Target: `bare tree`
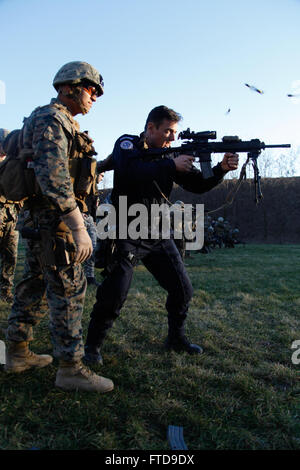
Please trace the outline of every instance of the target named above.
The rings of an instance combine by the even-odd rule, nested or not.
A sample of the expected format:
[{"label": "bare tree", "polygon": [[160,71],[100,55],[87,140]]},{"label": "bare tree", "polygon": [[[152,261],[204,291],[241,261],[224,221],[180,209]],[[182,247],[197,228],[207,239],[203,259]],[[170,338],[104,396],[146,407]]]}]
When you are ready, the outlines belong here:
[{"label": "bare tree", "polygon": [[296,161],[299,156],[300,147],[296,150],[292,149],[286,154],[282,154],[277,157],[277,167],[279,175],[279,176],[286,177],[291,177],[295,175],[296,171]]},{"label": "bare tree", "polygon": [[[264,178],[281,177],[291,177],[295,175],[296,171],[296,161],[299,156],[300,148],[296,150],[292,149],[284,153],[279,154],[275,152],[270,151],[262,152],[257,161],[259,170],[260,176]],[[230,172],[226,175],[226,178],[231,179],[238,178],[240,173],[241,166],[244,162],[242,159],[242,153],[240,156],[240,161],[239,170]],[[248,177],[252,177],[253,173],[251,161],[247,165],[246,173]]]}]

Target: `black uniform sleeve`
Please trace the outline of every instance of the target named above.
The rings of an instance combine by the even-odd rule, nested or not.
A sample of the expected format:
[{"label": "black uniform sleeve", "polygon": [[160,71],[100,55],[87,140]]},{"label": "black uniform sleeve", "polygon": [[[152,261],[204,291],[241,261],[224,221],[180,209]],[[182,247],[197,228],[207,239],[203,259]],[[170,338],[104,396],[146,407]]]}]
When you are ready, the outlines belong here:
[{"label": "black uniform sleeve", "polygon": [[143,182],[146,184],[156,180],[159,184],[159,181],[163,181],[166,176],[174,178],[176,175],[176,167],[173,159],[166,158],[153,161],[147,161],[143,160],[141,151],[133,144],[132,148],[125,149],[121,147],[122,141],[119,139],[116,143],[113,152],[113,159],[114,169],[124,178],[130,180],[130,184],[140,184]]},{"label": "black uniform sleeve", "polygon": [[97,162],[97,168],[96,166],[97,172],[99,174],[106,171],[114,170],[113,156],[111,154],[103,160]]},{"label": "black uniform sleeve", "polygon": [[210,190],[216,186],[222,181],[225,174],[227,173],[223,171],[220,162],[212,169],[215,176],[205,179],[202,174],[201,171],[193,167],[192,171],[186,173],[182,173],[176,172],[176,177],[175,175],[174,181],[184,189],[191,192],[200,194],[206,192]]}]

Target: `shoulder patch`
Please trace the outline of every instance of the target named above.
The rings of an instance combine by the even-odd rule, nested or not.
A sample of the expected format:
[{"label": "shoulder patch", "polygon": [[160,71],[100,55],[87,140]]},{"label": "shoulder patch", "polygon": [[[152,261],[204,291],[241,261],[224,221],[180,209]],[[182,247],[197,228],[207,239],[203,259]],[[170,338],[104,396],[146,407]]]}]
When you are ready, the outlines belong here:
[{"label": "shoulder patch", "polygon": [[133,149],[134,146],[132,140],[131,140],[125,139],[127,140],[122,140],[120,143],[120,147],[124,150],[129,150]]}]

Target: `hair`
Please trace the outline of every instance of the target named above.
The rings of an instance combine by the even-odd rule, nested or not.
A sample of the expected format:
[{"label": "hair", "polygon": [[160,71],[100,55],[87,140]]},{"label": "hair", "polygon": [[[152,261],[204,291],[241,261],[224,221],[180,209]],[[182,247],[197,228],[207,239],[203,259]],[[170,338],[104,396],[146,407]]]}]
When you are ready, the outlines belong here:
[{"label": "hair", "polygon": [[163,121],[165,119],[174,122],[179,122],[182,118],[182,116],[178,113],[171,109],[163,105],[155,107],[151,110],[147,118],[145,126],[145,132],[146,130],[149,122],[153,122],[157,128],[158,128]]}]

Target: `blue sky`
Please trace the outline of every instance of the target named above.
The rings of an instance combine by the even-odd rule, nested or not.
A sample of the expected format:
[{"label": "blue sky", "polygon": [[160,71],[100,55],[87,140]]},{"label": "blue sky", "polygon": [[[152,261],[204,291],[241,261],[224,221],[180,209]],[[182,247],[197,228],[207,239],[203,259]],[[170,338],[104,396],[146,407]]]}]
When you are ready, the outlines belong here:
[{"label": "blue sky", "polygon": [[[182,129],[189,127],[194,130],[216,130],[219,139],[224,135],[239,135],[242,139],[259,138],[267,143],[291,143],[294,150],[300,147],[300,103],[287,97],[292,90],[293,83],[300,79],[299,49],[300,45],[300,0],[209,0],[150,0],[59,0],[0,0],[1,42],[0,80],[6,84],[6,102],[0,105],[0,126],[11,130],[20,127],[24,116],[28,116],[36,106],[45,104],[56,95],[52,82],[54,75],[64,63],[74,60],[84,60],[95,66],[104,77],[105,92],[88,115],[78,117],[82,130],[88,129],[93,138],[100,159],[109,154],[117,138],[124,133],[141,133],[148,113],[154,106],[164,104],[183,114]],[[264,90],[263,96],[245,87],[245,82]]]}]

